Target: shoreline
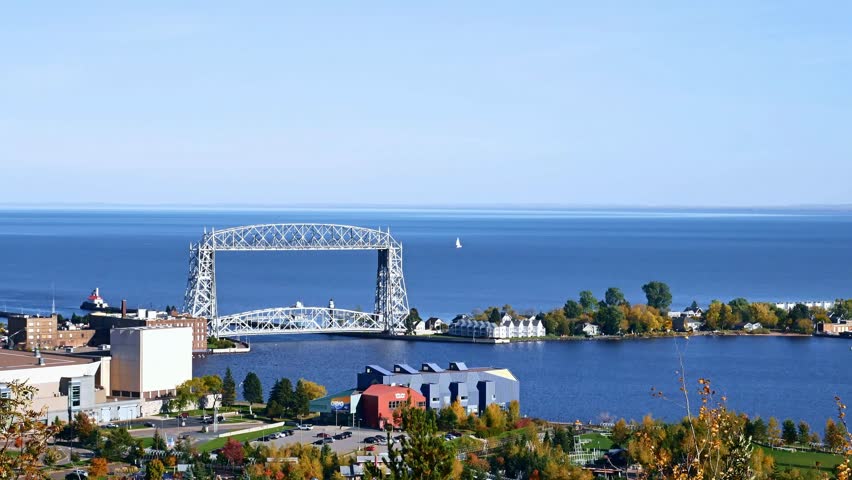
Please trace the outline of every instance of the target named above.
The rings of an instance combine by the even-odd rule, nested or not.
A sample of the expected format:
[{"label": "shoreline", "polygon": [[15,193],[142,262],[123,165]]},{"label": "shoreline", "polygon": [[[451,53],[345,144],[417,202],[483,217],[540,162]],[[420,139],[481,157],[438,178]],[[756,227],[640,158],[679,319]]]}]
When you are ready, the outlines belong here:
[{"label": "shoreline", "polygon": [[355,332],[328,333],[328,335],[361,338],[378,338],[390,340],[424,342],[457,343],[488,345],[509,345],[515,343],[542,342],[606,341],[621,341],[648,340],[666,338],[688,338],[692,336],[708,336],[731,337],[739,336],[754,337],[827,337],[827,335],[812,335],[797,333],[790,333],[774,332],[757,334],[745,333],[740,333],[736,331],[727,331],[723,332],[673,332],[669,334],[657,335],[598,336],[594,337],[571,336],[561,337],[543,337],[513,338],[503,342],[495,341],[499,339],[486,338],[474,339],[470,338],[445,335],[396,335]]}]

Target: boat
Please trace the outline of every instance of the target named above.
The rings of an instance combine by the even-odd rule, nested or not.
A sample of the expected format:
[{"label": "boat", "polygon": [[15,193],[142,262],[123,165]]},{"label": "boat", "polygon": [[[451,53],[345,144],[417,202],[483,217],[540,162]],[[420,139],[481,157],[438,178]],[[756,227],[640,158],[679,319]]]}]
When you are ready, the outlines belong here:
[{"label": "boat", "polygon": [[462,245],[459,238],[457,237],[455,245],[456,248],[458,249],[462,248]]},{"label": "boat", "polygon": [[99,293],[99,288],[96,287],[83,303],[81,304],[80,308],[81,310],[98,311],[111,311],[109,306],[103,299]]}]

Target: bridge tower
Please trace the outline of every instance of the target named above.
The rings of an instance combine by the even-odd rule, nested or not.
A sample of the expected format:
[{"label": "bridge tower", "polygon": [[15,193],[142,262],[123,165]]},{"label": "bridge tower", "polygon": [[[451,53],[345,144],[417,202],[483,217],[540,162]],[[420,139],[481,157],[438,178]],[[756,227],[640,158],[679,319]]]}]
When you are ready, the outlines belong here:
[{"label": "bridge tower", "polygon": [[[402,245],[387,232],[354,226],[323,224],[267,224],[206,231],[199,242],[190,245],[189,271],[184,310],[194,316],[208,318],[212,335],[237,334],[241,335],[327,331],[383,331],[396,334],[404,332],[404,324],[409,311],[402,265]],[[345,310],[318,307],[296,308],[278,308],[219,316],[216,294],[215,263],[216,251],[284,251],[288,250],[377,250],[378,260],[374,313],[370,314]]]}]

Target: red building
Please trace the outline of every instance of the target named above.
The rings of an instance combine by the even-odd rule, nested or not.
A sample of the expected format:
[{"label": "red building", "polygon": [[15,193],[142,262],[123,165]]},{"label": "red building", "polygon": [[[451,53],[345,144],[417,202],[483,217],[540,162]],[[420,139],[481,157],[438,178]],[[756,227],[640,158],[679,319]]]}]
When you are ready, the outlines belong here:
[{"label": "red building", "polygon": [[407,387],[378,384],[373,384],[363,392],[359,403],[361,408],[365,425],[373,428],[384,429],[387,424],[393,424],[398,427],[399,423],[394,420],[394,411],[408,403],[413,407],[425,409],[426,399],[423,395]]}]

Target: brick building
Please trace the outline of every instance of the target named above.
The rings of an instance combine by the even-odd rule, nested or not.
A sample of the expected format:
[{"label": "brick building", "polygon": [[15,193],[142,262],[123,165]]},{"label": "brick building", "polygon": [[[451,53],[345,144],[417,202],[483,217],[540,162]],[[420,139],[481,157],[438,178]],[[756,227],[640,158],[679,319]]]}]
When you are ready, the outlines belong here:
[{"label": "brick building", "polygon": [[32,350],[37,347],[44,349],[51,349],[61,347],[80,347],[89,345],[95,333],[91,330],[72,328],[60,328],[57,315],[53,315],[49,317],[38,317],[22,315],[23,316],[13,316],[8,319],[8,326],[10,338],[17,348]]},{"label": "brick building", "polygon": [[426,398],[418,392],[407,387],[376,384],[371,386],[362,393],[360,403],[362,408],[365,425],[373,428],[384,429],[386,425],[392,424],[396,427],[400,427],[398,419],[394,419],[394,411],[410,402],[411,407],[426,408]]},{"label": "brick building", "polygon": [[170,315],[164,312],[143,309],[139,309],[136,313],[115,314],[97,313],[91,315],[89,321],[90,328],[97,330],[97,338],[103,343],[109,343],[110,330],[114,328],[155,327],[190,327],[192,331],[192,352],[205,352],[207,348],[207,321],[203,318],[197,318],[181,315]]}]

